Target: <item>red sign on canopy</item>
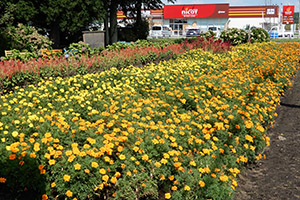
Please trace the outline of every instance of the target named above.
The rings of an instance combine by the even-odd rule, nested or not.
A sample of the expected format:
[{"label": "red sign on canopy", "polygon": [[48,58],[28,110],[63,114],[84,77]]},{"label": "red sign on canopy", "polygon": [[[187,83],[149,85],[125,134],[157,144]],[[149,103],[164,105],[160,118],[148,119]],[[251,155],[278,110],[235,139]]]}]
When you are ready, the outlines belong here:
[{"label": "red sign on canopy", "polygon": [[294,22],[294,5],[291,5],[287,6],[283,6],[283,13],[282,17],[283,15],[282,23],[285,24],[293,24]]},{"label": "red sign on canopy", "polygon": [[164,8],[164,18],[167,19],[189,18],[228,18],[228,16],[229,4],[203,4],[201,5],[165,5]]}]

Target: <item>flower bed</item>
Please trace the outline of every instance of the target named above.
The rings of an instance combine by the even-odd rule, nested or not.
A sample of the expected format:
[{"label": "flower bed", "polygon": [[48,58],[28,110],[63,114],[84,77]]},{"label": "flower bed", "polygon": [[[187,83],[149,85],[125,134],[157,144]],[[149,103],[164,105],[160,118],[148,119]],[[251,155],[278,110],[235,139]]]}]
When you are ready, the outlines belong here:
[{"label": "flower bed", "polygon": [[299,44],[284,44],[265,43],[235,47],[234,51],[226,54],[214,54],[200,50],[189,51],[175,60],[165,61],[158,64],[151,64],[143,68],[130,67],[119,70],[115,69],[94,74],[78,75],[64,79],[59,77],[41,81],[35,86],[31,85],[27,88],[16,88],[15,92],[1,96],[0,125],[0,149],[2,153],[0,157],[0,188],[11,191],[11,195],[38,194],[44,199],[182,199],[227,199],[232,195],[237,184],[236,177],[241,166],[250,161],[262,158],[261,151],[269,141],[265,131],[273,122],[275,108],[283,91],[291,84],[290,79],[299,67]]},{"label": "flower bed", "polygon": [[58,57],[54,56],[49,59],[34,59],[24,62],[18,60],[0,61],[0,91],[11,90],[13,87],[27,85],[30,83],[36,83],[43,78],[60,76],[64,77],[79,74],[83,75],[84,74],[97,72],[106,70],[114,67],[119,69],[131,65],[143,65],[150,62],[157,62],[161,60],[175,58],[179,55],[190,49],[197,48],[202,48],[206,50],[210,50],[216,52],[222,52],[230,50],[230,44],[225,42],[216,41],[211,39],[200,38],[189,41],[191,42],[185,41],[179,44],[162,44],[154,43],[151,46],[151,42],[142,41],[135,45],[120,45],[115,44],[110,46],[99,54],[87,55],[89,54],[79,54],[77,50],[76,56],[72,56],[67,59],[63,56]]}]

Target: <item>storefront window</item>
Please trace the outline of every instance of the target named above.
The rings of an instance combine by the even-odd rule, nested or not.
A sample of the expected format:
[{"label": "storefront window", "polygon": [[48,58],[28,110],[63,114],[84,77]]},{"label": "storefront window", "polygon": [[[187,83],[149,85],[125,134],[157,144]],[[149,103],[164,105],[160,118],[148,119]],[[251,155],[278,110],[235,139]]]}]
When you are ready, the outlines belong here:
[{"label": "storefront window", "polygon": [[170,19],[170,27],[171,27],[173,31],[173,35],[180,36],[182,36],[184,32],[183,30],[184,24],[187,24],[187,20],[185,19]]}]

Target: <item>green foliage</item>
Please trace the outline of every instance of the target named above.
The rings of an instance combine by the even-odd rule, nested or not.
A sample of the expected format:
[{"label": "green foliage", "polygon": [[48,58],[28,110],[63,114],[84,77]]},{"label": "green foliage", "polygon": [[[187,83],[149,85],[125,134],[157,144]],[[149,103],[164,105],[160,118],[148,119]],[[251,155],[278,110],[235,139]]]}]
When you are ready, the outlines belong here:
[{"label": "green foliage", "polygon": [[14,49],[10,51],[12,52],[12,53],[8,55],[7,56],[2,58],[2,60],[18,59],[22,61],[26,61],[33,58],[37,58],[37,54],[33,52],[30,52],[26,50],[21,52],[20,50]]},{"label": "green foliage", "polygon": [[244,30],[236,28],[229,28],[231,29],[223,30],[220,35],[220,39],[223,41],[229,41],[232,45],[236,45],[246,43],[248,40],[248,33]]},{"label": "green foliage", "polygon": [[16,49],[22,51],[26,50],[30,52],[34,53],[37,55],[39,50],[43,48],[49,48],[52,43],[49,39],[49,38],[38,33],[37,29],[34,27],[21,24],[18,24],[17,27],[12,26],[8,27],[7,33],[8,35],[8,41],[10,45],[10,49]]},{"label": "green foliage", "polygon": [[256,29],[252,29],[250,35],[250,41],[251,43],[258,42],[268,42],[270,41],[270,37],[268,33],[265,29],[261,28],[254,28]]},{"label": "green foliage", "polygon": [[5,3],[1,2],[3,3],[0,2],[0,11],[2,14],[0,16],[0,27],[7,27],[7,26],[12,24],[14,18],[13,13],[16,9],[16,5],[9,2]]},{"label": "green foliage", "polygon": [[70,53],[75,56],[78,55],[80,55],[88,53],[91,49],[88,43],[85,43],[81,41],[77,43],[71,43],[68,48],[68,51],[66,52]]},{"label": "green foliage", "polygon": [[207,31],[203,33],[200,34],[201,37],[208,38],[216,37],[216,32],[215,34],[212,30],[208,30],[210,31]]}]

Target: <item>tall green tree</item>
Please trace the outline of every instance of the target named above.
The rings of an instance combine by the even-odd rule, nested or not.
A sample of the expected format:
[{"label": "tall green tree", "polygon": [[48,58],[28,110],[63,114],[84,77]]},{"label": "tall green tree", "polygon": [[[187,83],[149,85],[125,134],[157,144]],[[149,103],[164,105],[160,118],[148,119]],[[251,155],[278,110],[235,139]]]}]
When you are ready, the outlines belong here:
[{"label": "tall green tree", "polygon": [[34,0],[0,0],[0,5],[4,2],[13,4],[17,7],[13,13],[14,19],[14,24],[21,22],[25,24],[30,24],[48,31],[56,47],[62,44],[67,44],[73,42],[78,42],[82,35],[82,31],[91,23],[95,20],[103,19],[105,11],[103,5],[103,1],[101,0],[51,0],[44,1]]}]

